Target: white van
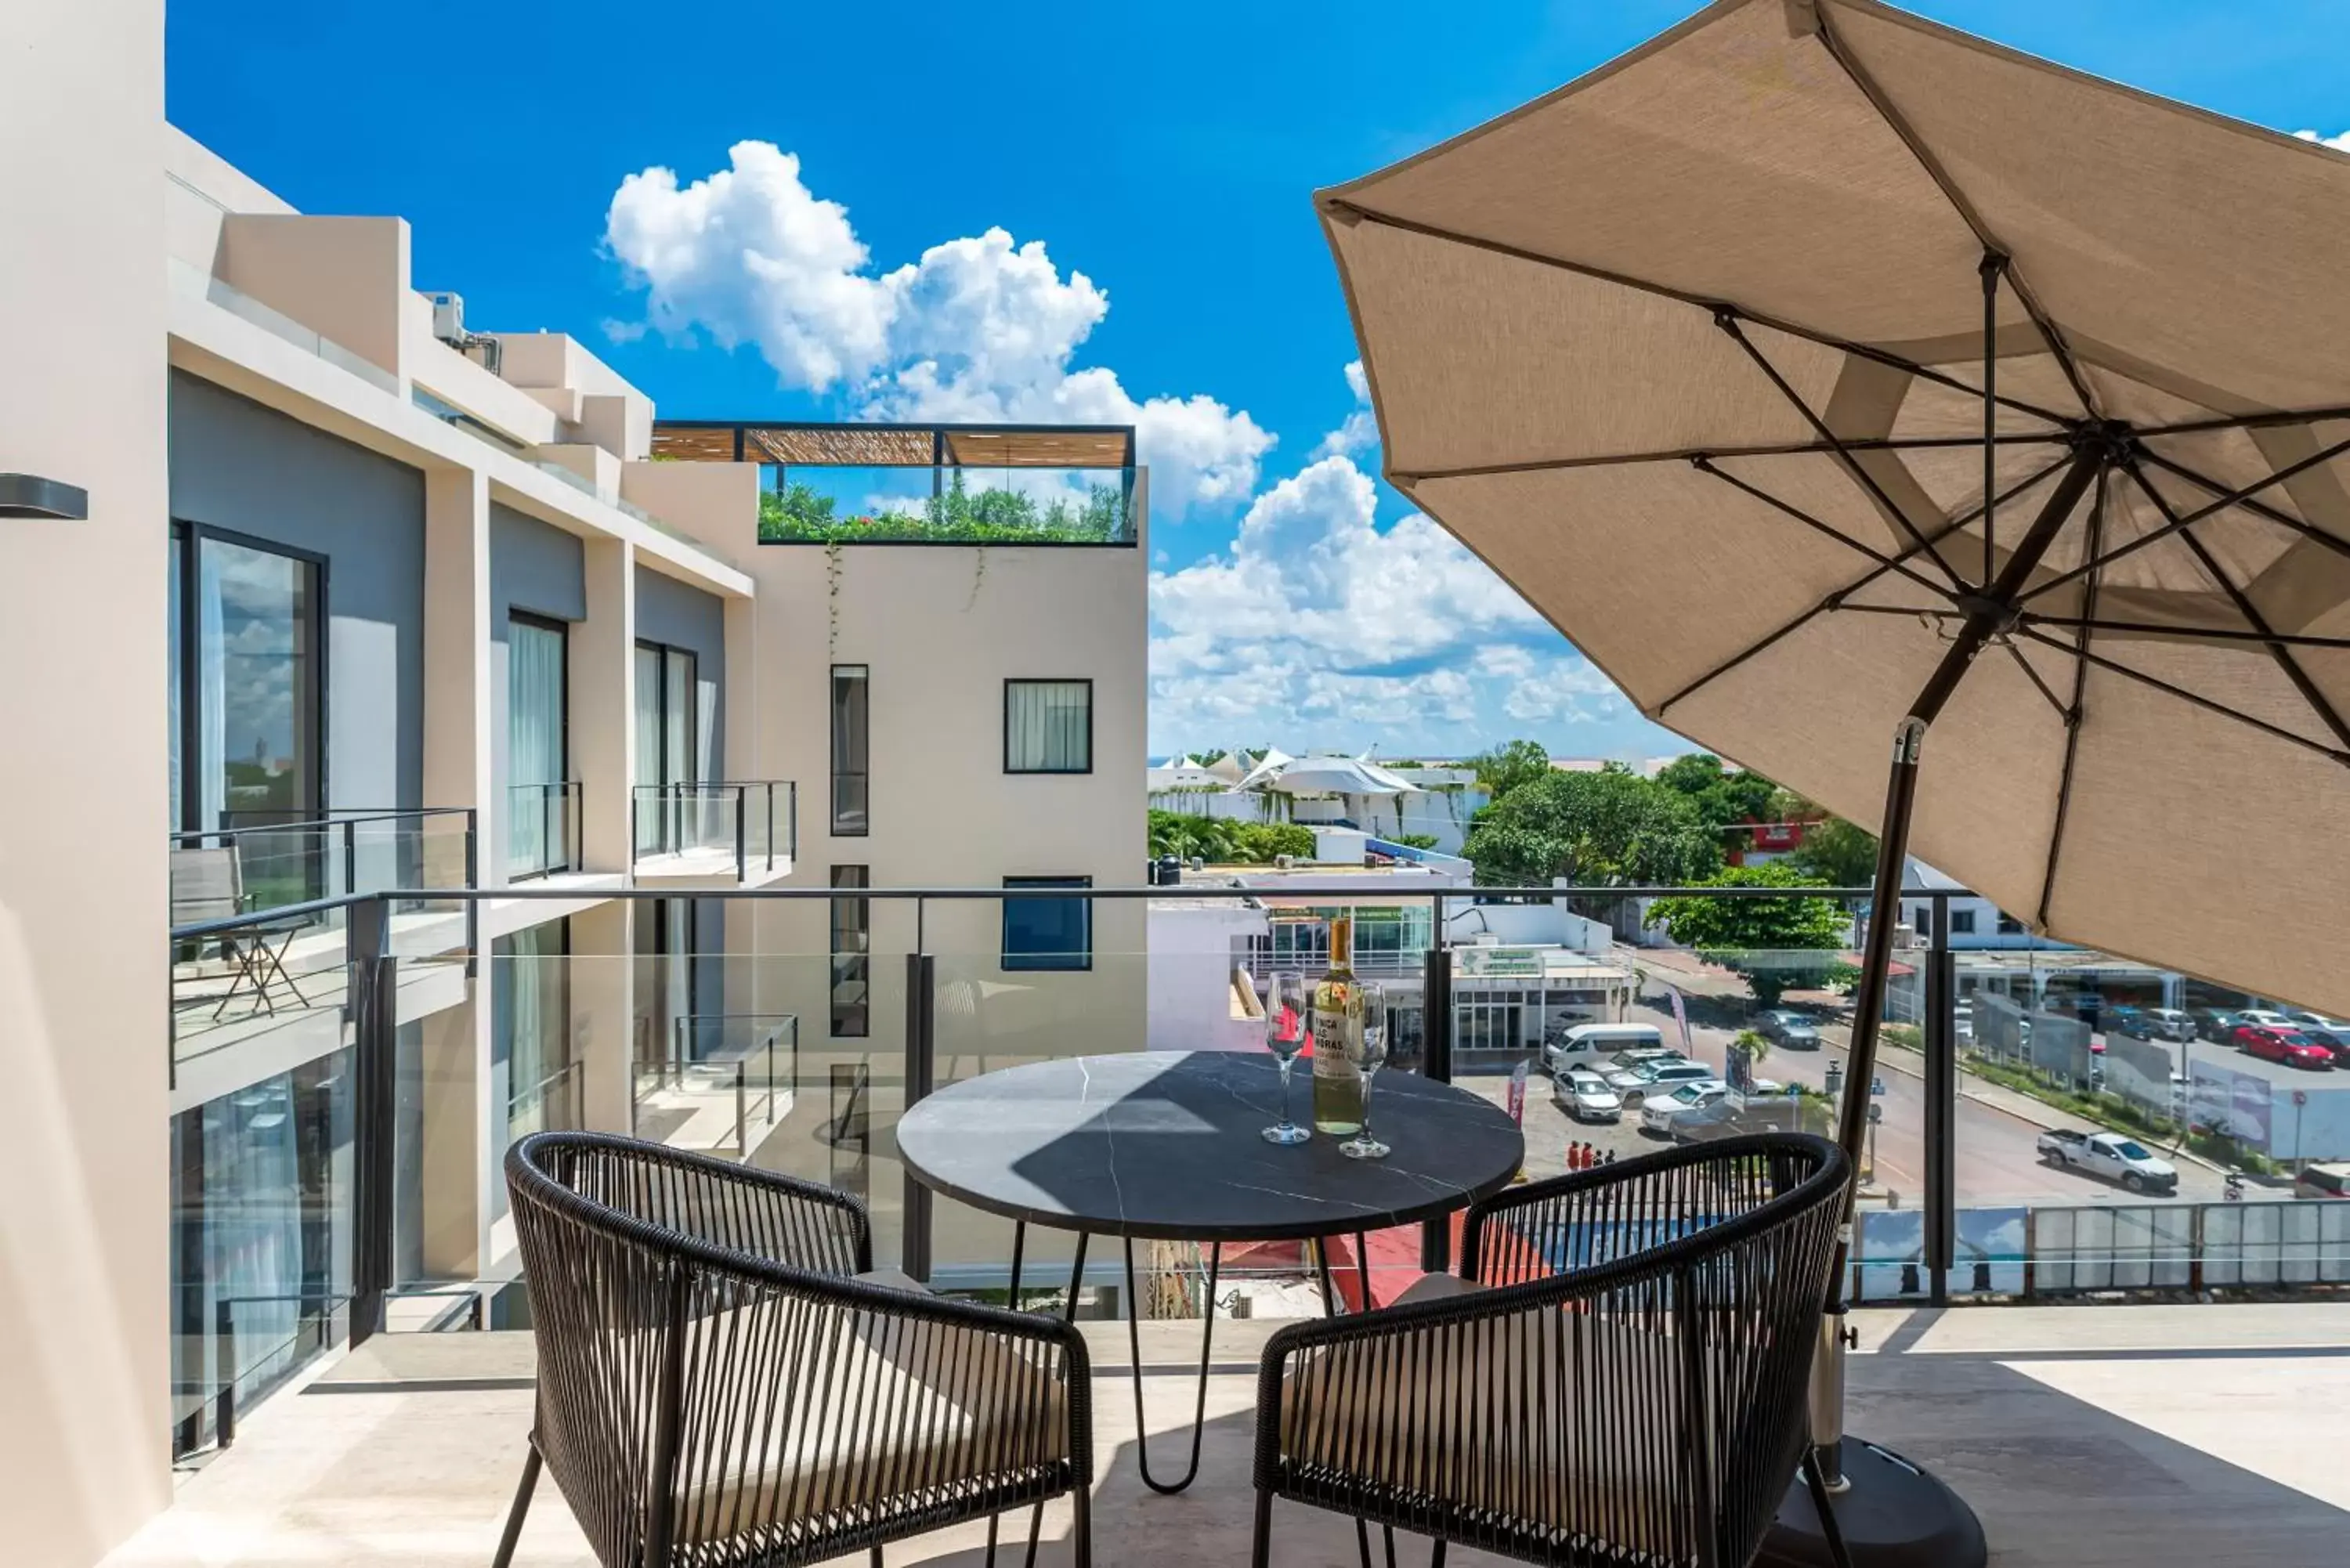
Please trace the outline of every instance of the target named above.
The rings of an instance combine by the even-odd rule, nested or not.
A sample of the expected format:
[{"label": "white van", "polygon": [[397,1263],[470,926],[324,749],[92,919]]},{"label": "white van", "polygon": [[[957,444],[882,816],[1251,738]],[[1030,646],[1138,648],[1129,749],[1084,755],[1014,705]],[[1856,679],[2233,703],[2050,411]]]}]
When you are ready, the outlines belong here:
[{"label": "white van", "polygon": [[1638,1023],[1586,1023],[1568,1028],[1563,1034],[1544,1040],[1543,1048],[1544,1066],[1554,1073],[1574,1066],[1596,1066],[1619,1051],[1637,1049],[1664,1050],[1666,1044],[1659,1030],[1653,1025]]}]

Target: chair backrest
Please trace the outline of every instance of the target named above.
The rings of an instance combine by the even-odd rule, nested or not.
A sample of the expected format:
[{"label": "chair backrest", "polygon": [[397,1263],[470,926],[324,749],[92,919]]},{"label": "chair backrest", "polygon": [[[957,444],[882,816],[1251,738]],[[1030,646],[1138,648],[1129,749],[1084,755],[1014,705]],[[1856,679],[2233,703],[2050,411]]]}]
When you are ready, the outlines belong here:
[{"label": "chair backrest", "polygon": [[170,853],[170,920],[175,926],[227,919],[242,912],[241,863],[233,846],[175,847]]}]

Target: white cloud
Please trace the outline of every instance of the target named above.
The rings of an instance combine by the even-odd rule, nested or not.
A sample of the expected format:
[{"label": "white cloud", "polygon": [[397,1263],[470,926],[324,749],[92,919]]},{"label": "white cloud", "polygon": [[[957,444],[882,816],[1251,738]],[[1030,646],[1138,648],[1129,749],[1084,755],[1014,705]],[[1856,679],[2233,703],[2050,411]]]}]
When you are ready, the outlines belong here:
[{"label": "white cloud", "polygon": [[1415,747],[1472,740],[1503,713],[1564,722],[1622,711],[1612,689],[1494,575],[1430,519],[1416,513],[1379,527],[1375,484],[1348,456],[1330,455],[1272,486],[1250,505],[1232,547],[1180,570],[1152,574],[1153,736],[1181,744],[1364,745],[1381,739]]},{"label": "white cloud", "polygon": [[1360,359],[1348,362],[1344,369],[1345,378],[1357,404],[1336,429],[1326,434],[1312,454],[1315,459],[1333,455],[1349,455],[1378,444],[1379,438],[1376,419],[1370,408],[1367,377]]},{"label": "white cloud", "polygon": [[2331,149],[2350,153],[2350,131],[2345,131],[2338,135],[2327,137],[2314,130],[2303,130],[2293,133],[2296,138],[2314,142]]},{"label": "white cloud", "polygon": [[649,323],[674,337],[702,331],[723,347],[755,345],[785,386],[844,393],[859,414],[887,419],[1134,424],[1158,505],[1177,515],[1191,506],[1236,504],[1250,495],[1274,436],[1208,394],[1134,398],[1108,368],[1075,366],[1078,350],[1109,311],[1109,296],[1081,271],[1060,272],[1041,240],[1020,243],[1001,227],[931,246],[915,261],[878,275],[842,204],[817,198],[802,180],[799,160],[767,142],[743,141],[730,149],[729,167],[681,186],[675,171],[656,166],[624,179],[608,211],[606,243],[646,296]]}]

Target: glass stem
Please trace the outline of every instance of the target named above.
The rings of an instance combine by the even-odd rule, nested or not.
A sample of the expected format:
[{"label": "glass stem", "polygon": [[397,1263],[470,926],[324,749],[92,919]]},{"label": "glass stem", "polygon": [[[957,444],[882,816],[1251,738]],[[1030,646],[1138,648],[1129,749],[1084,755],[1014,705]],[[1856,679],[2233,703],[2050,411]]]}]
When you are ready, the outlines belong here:
[{"label": "glass stem", "polygon": [[1291,1078],[1294,1058],[1284,1058],[1280,1063],[1281,1094],[1281,1125],[1284,1129],[1292,1126],[1290,1110],[1291,1099]]}]

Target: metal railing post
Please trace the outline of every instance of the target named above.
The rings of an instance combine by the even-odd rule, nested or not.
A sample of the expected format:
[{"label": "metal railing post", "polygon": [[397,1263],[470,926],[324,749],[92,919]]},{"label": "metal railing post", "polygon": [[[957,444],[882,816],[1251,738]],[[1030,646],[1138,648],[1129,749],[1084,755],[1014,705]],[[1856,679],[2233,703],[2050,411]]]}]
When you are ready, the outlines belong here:
[{"label": "metal railing post", "polygon": [[385,1294],[390,1287],[397,1096],[397,960],[391,955],[389,899],[380,897],[351,905],[347,928],[348,1009],[354,1028],[354,1170],[351,1342],[355,1346],[383,1328]]},{"label": "metal railing post", "polygon": [[739,1059],[735,1064],[735,1079],[734,1093],[737,1121],[737,1134],[736,1146],[738,1156],[747,1162],[749,1157],[746,1075],[746,1063]]},{"label": "metal railing post", "polygon": [[772,873],[775,857],[775,784],[770,781],[763,785],[765,803],[766,829],[765,834],[765,869]]},{"label": "metal railing post", "polygon": [[[1433,1082],[1451,1082],[1451,955],[1445,944],[1443,901],[1440,896],[1432,901],[1434,915],[1430,948],[1425,951],[1422,999],[1422,1074]],[[1450,1220],[1439,1220],[1423,1224],[1420,1267],[1427,1272],[1444,1272],[1450,1270]]]},{"label": "metal railing post", "polygon": [[[472,890],[479,887],[478,808],[468,807],[464,811],[463,866],[464,888]],[[479,952],[479,898],[466,898],[464,902],[465,942],[467,950],[466,971],[468,980],[477,977]]]},{"label": "metal railing post", "polygon": [[357,879],[356,839],[355,836],[356,821],[347,817],[342,824],[344,887],[342,890],[345,895],[358,894]]},{"label": "metal railing post", "polygon": [[[910,1110],[931,1094],[934,1084],[935,1051],[933,995],[935,963],[933,955],[917,950],[907,955],[905,1107]],[[932,1268],[932,1194],[908,1171],[903,1178],[903,1237],[900,1266],[909,1276],[927,1282]]]},{"label": "metal railing post", "polygon": [[236,1427],[234,1302],[224,1297],[215,1303],[214,1354],[221,1377],[220,1390],[216,1397],[214,1418],[216,1447],[224,1450],[233,1446],[236,1434]]},{"label": "metal railing post", "polygon": [[736,784],[733,788],[736,798],[734,834],[738,881],[747,880],[747,785]]},{"label": "metal railing post", "polygon": [[[1921,1038],[1924,1058],[1924,1255],[1929,1275],[1929,1302],[1937,1307],[1949,1304],[1949,1273],[1954,1262],[1956,1196],[1955,1151],[1958,1061],[1955,1026],[1956,957],[1949,943],[1949,902],[1938,898],[1930,904],[1932,929],[1923,967]],[[1846,1092],[1866,1092],[1867,1085],[1855,1084]]]}]

